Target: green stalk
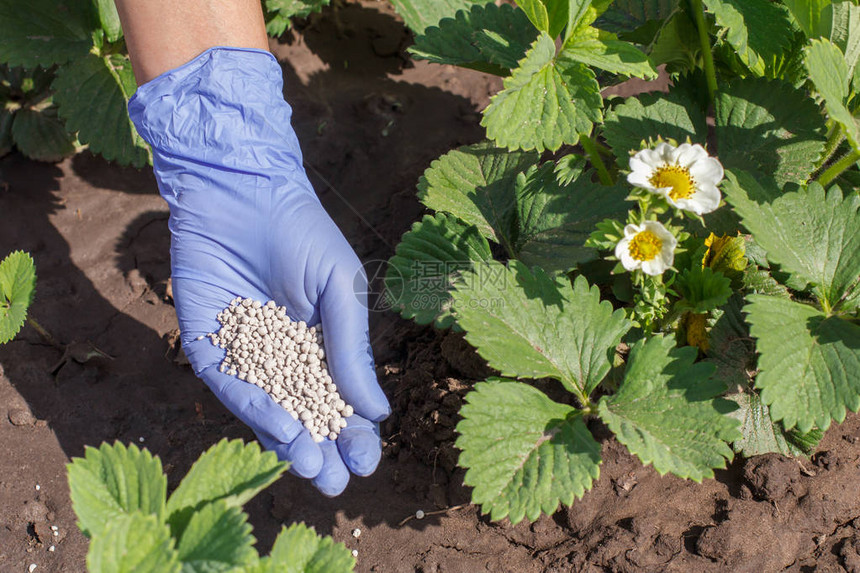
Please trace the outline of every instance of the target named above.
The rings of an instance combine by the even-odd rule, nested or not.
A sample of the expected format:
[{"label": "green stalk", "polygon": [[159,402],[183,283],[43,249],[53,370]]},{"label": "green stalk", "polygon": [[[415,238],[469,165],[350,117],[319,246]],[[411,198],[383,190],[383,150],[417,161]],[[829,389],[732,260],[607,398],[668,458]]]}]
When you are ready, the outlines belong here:
[{"label": "green stalk", "polygon": [[814,166],[813,173],[817,172],[824,165],[829,161],[840,145],[845,138],[843,131],[838,123],[833,122],[833,125],[829,131],[824,149],[821,156]]},{"label": "green stalk", "polygon": [[580,137],[580,142],[583,148],[586,152],[592,165],[597,169],[598,175],[600,180],[603,185],[610,186],[614,184],[614,183],[601,157],[596,143],[588,136],[583,133]]},{"label": "green stalk", "polygon": [[695,21],[698,32],[702,52],[704,69],[707,81],[707,85],[709,94],[709,101],[713,103],[717,89],[717,81],[710,40],[704,15],[704,8],[701,0],[689,0],[691,8]]},{"label": "green stalk", "polygon": [[49,344],[54,347],[62,350],[63,349],[62,345],[58,343],[54,337],[32,317],[28,317],[27,320],[28,324]]},{"label": "green stalk", "polygon": [[834,180],[846,170],[856,164],[860,158],[860,151],[856,150],[852,150],[834,163],[829,167],[818,177],[817,181],[825,188]]}]

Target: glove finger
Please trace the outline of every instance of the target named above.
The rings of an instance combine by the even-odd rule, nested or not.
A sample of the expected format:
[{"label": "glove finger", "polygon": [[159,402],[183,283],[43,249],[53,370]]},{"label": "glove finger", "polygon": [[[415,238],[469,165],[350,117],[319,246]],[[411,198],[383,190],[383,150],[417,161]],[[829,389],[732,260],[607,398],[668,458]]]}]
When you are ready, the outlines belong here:
[{"label": "glove finger", "polygon": [[347,427],[342,430],[336,441],[337,446],[344,463],[351,472],[360,476],[368,476],[374,472],[381,458],[381,442],[378,431],[378,425],[357,415],[347,418]]},{"label": "glove finger", "polygon": [[390,413],[390,406],[377,381],[369,338],[366,296],[354,288],[354,276],[347,276],[342,272],[335,272],[329,280],[322,294],[320,304],[322,324],[325,337],[325,347],[329,369],[341,395],[354,408],[356,413],[372,421],[384,420]]},{"label": "glove finger", "polygon": [[324,459],[319,446],[313,440],[308,432],[304,431],[298,435],[294,441],[288,444],[282,443],[264,434],[257,434],[258,439],[265,449],[275,452],[281,461],[286,461],[290,463],[289,472],[300,477],[308,479],[316,477],[322,468]]},{"label": "glove finger", "polygon": [[294,441],[304,429],[301,423],[293,418],[283,407],[278,404],[262,389],[232,376],[219,372],[216,366],[211,366],[199,374],[220,401],[237,417],[258,434],[266,435],[281,443],[288,444]]},{"label": "glove finger", "polygon": [[324,460],[323,465],[319,473],[312,481],[313,485],[322,493],[328,497],[335,497],[344,491],[349,481],[349,472],[340,455],[336,443],[327,439],[319,444]]}]

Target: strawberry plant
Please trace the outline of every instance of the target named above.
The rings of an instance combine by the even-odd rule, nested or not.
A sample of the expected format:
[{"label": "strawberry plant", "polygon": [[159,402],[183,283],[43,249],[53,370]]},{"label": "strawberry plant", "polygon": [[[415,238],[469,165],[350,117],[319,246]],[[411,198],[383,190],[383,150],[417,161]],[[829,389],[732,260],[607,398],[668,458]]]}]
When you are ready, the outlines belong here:
[{"label": "strawberry plant", "polygon": [[34,262],[30,255],[21,251],[15,251],[0,262],[0,344],[5,344],[14,338],[23,326],[27,318],[27,312],[34,296],[36,279]]},{"label": "strawberry plant", "polygon": [[[599,476],[600,448],[585,422],[598,417],[631,452],[658,471],[700,481],[738,454],[808,455],[831,423],[860,408],[860,137],[857,133],[860,8],[854,1],[805,2],[760,0],[521,0],[516,7],[461,0],[435,24],[407,18],[416,34],[412,57],[501,75],[504,85],[482,112],[487,141],[450,151],[432,163],[418,182],[418,198],[431,211],[405,234],[390,262],[385,284],[390,303],[403,317],[439,327],[459,329],[499,376],[476,384],[462,409],[457,444],[473,497],[493,519],[530,520],[582,496]],[[668,90],[624,98],[603,96],[603,89],[633,76],[649,79],[664,65],[670,80]],[[528,381],[553,378],[569,392],[567,398],[555,402]],[[396,0],[399,9],[422,14],[425,2]]]},{"label": "strawberry plant", "polygon": [[334,573],[352,571],[355,561],[346,547],[316,533],[300,523],[281,530],[268,556],[261,558],[253,547],[255,540],[241,506],[279,477],[288,467],[272,452],[262,452],[256,443],[244,445],[241,441],[224,439],[202,454],[170,496],[166,496],[167,482],[159,458],[133,445],[103,444],[98,449],[87,446],[84,458],[74,458],[68,466],[68,478],[73,506],[81,530],[91,541],[87,556],[88,570],[93,573],[154,572],[163,573],[228,571],[232,573],[319,572]]}]

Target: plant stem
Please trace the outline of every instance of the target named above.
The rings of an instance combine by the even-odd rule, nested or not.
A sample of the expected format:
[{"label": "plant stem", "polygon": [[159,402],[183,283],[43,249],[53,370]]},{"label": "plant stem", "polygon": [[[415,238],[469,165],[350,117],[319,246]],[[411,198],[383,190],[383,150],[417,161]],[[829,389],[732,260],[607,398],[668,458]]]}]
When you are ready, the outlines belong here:
[{"label": "plant stem", "polygon": [[49,332],[43,327],[32,317],[28,317],[27,320],[28,324],[48,343],[56,348],[61,349],[63,348]]},{"label": "plant stem", "polygon": [[828,185],[846,170],[851,167],[860,160],[860,151],[856,150],[852,150],[834,163],[829,167],[818,177],[817,181],[824,187]]},{"label": "plant stem", "polygon": [[712,51],[706,23],[704,16],[704,8],[701,0],[689,0],[692,13],[694,17],[698,33],[702,51],[704,71],[706,76],[707,84],[709,95],[709,101],[713,103],[717,89],[717,83]]},{"label": "plant stem", "polygon": [[592,164],[597,170],[600,181],[603,185],[610,186],[614,184],[614,183],[601,157],[596,143],[588,136],[583,133],[580,137],[580,141]]},{"label": "plant stem", "polygon": [[824,165],[829,161],[844,139],[844,134],[839,124],[834,122],[833,125],[829,131],[824,149],[821,156],[814,166],[813,173],[817,172]]}]

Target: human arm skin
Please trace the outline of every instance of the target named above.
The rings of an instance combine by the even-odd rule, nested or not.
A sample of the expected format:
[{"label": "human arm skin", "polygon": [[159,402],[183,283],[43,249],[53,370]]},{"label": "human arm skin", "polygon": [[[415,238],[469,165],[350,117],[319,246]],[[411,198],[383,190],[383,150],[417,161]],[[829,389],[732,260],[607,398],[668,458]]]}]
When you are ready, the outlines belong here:
[{"label": "human arm skin", "polygon": [[226,46],[267,50],[268,44],[260,0],[115,0],[122,27],[137,83],[141,85],[168,71],[188,62],[209,48],[217,46]]}]

